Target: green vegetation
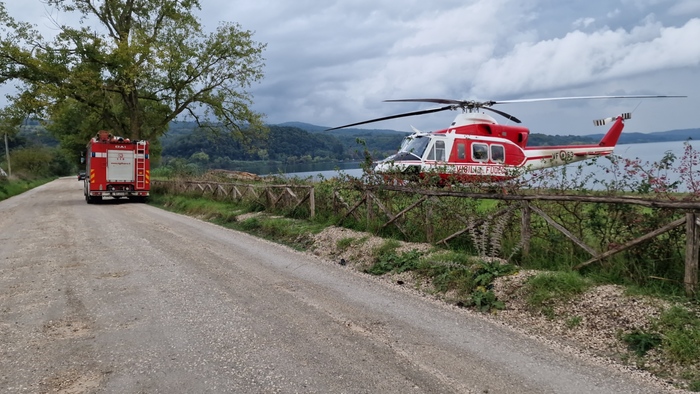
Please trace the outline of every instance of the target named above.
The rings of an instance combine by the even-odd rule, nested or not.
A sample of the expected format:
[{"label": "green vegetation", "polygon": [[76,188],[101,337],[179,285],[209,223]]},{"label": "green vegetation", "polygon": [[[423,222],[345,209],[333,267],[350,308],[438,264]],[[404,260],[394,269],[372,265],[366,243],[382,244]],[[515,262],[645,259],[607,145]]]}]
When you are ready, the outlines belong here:
[{"label": "green vegetation", "polygon": [[691,391],[700,391],[700,376],[698,372],[700,364],[700,318],[697,313],[687,308],[675,305],[664,311],[658,318],[652,319],[650,329],[646,330],[636,330],[623,334],[621,339],[626,343],[643,364],[646,354],[653,350],[664,356],[669,363],[682,367],[681,378],[688,382],[687,388]]},{"label": "green vegetation", "polygon": [[537,309],[541,309],[550,305],[554,301],[564,301],[584,292],[592,286],[592,282],[582,276],[577,272],[572,272],[561,271],[557,272],[545,272],[532,277],[526,283],[528,298],[527,297],[528,304]]},{"label": "green vegetation", "polygon": [[[268,138],[254,139],[245,143],[228,135],[197,128],[197,124],[187,123],[179,123],[175,132],[170,133],[162,139],[163,151],[163,166],[172,166],[193,164],[202,169],[236,169],[247,168],[252,163],[265,163],[269,165],[278,165],[349,160],[356,161],[363,159],[363,147],[357,143],[356,135],[339,132],[333,133],[311,133],[294,126],[268,125],[269,133]],[[394,133],[380,138],[368,137],[365,147],[377,158],[384,157],[397,150],[404,135],[400,133]]]},{"label": "green vegetation", "polygon": [[691,364],[700,360],[700,323],[700,317],[695,313],[685,308],[678,306],[674,306],[664,312],[655,323],[656,328],[663,338],[662,343],[663,350],[668,354],[673,361],[683,364]]},{"label": "green vegetation", "polygon": [[[302,250],[310,246],[310,235],[322,231],[326,226],[322,223],[316,223],[307,221],[281,217],[259,217],[255,215],[259,208],[254,204],[243,204],[237,205],[226,202],[217,201],[202,197],[178,196],[155,194],[151,198],[150,203],[169,210],[186,214],[221,225],[225,227],[250,233],[257,236],[277,242]],[[238,221],[237,217],[245,213],[253,213],[248,218]]]},{"label": "green vegetation", "polygon": [[31,189],[49,182],[55,178],[47,178],[27,180],[19,179],[11,180],[0,176],[0,201],[4,200],[8,198],[25,192]]},{"label": "green vegetation", "polygon": [[375,275],[382,275],[390,272],[395,273],[400,273],[417,269],[420,255],[418,251],[411,251],[399,254],[395,251],[399,246],[398,242],[394,240],[388,240],[374,251],[375,263],[369,268],[365,269],[365,272]]},{"label": "green vegetation", "polygon": [[[0,176],[0,200],[22,193],[30,189],[48,182],[60,176],[77,176],[78,168],[68,153],[53,144],[44,145],[41,141],[49,139],[45,133],[30,126],[23,126],[23,133],[9,138],[11,172],[10,176]],[[10,167],[7,162],[4,147],[0,152],[0,167],[9,173]]]},{"label": "green vegetation", "polygon": [[629,333],[624,334],[622,338],[624,342],[628,344],[630,350],[634,351],[637,356],[642,357],[650,350],[661,344],[662,338],[660,334],[644,332],[640,330],[636,330]]}]

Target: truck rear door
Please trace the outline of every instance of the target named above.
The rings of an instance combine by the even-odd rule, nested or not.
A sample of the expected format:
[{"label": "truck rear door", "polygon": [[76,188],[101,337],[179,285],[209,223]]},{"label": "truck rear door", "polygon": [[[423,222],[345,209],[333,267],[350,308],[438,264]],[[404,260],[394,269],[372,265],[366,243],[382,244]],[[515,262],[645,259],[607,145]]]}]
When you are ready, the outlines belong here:
[{"label": "truck rear door", "polygon": [[107,182],[134,182],[134,151],[128,150],[107,150]]}]

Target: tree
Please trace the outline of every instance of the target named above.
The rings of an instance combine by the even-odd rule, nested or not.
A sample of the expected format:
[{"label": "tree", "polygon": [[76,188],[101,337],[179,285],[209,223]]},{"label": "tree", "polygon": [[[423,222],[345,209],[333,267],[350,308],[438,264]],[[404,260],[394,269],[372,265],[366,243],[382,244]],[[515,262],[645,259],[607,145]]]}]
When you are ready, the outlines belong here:
[{"label": "tree", "polygon": [[102,128],[132,139],[154,139],[166,133],[170,122],[182,116],[192,117],[199,125],[229,132],[244,143],[266,134],[261,115],[251,110],[252,99],[247,89],[262,78],[264,44],[253,41],[251,32],[243,30],[237,23],[221,22],[212,33],[207,33],[192,12],[200,8],[199,0],[43,0],[60,12],[79,14],[79,26],[57,25],[58,34],[49,41],[43,38],[32,24],[15,21],[6,11],[4,3],[0,1],[0,83],[14,81],[18,83],[20,93],[10,98],[10,109],[5,110],[5,118],[16,122],[17,114],[32,115],[46,120],[46,127],[68,148],[81,149],[89,138]]}]

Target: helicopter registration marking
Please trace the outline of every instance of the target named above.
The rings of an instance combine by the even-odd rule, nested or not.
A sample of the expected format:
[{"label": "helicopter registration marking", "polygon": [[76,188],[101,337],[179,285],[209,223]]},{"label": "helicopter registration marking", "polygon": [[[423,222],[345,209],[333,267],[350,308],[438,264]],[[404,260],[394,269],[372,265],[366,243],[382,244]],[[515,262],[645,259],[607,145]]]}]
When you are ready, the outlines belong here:
[{"label": "helicopter registration marking", "polygon": [[488,166],[466,165],[456,167],[456,172],[461,174],[474,175],[506,175],[506,168],[503,166]]},{"label": "helicopter registration marking", "polygon": [[574,157],[574,155],[573,151],[571,151],[561,150],[560,152],[556,152],[552,154],[552,159],[555,160],[571,161]]}]

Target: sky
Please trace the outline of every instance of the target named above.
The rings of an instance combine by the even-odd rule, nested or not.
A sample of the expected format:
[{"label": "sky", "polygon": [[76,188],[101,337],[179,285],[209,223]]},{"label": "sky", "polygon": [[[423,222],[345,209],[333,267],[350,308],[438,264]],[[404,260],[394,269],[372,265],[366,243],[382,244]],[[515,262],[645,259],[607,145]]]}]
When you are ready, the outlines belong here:
[{"label": "sky", "polygon": [[[576,1],[546,0],[355,0],[333,1],[301,0],[258,0],[254,1],[200,0],[201,8],[197,14],[205,28],[213,29],[222,21],[239,23],[242,29],[252,31],[254,41],[266,43],[264,79],[250,88],[254,102],[253,109],[265,114],[269,124],[295,121],[330,127],[401,113],[434,108],[441,105],[426,103],[384,103],[388,99],[427,98],[494,100],[509,100],[556,97],[612,95],[684,95],[688,98],[589,100],[504,104],[494,107],[518,117],[533,133],[577,135],[601,133],[607,130],[594,127],[593,120],[632,111],[626,130],[636,132],[650,132],[700,127],[700,0],[598,0]],[[446,128],[458,113],[447,111],[380,122],[359,127],[410,131],[412,126],[424,132]],[[56,15],[39,0],[5,1],[9,13],[19,20],[30,21],[41,29],[49,28],[48,14],[60,20],[69,16]],[[497,122],[507,124],[509,120],[495,115]]]}]

